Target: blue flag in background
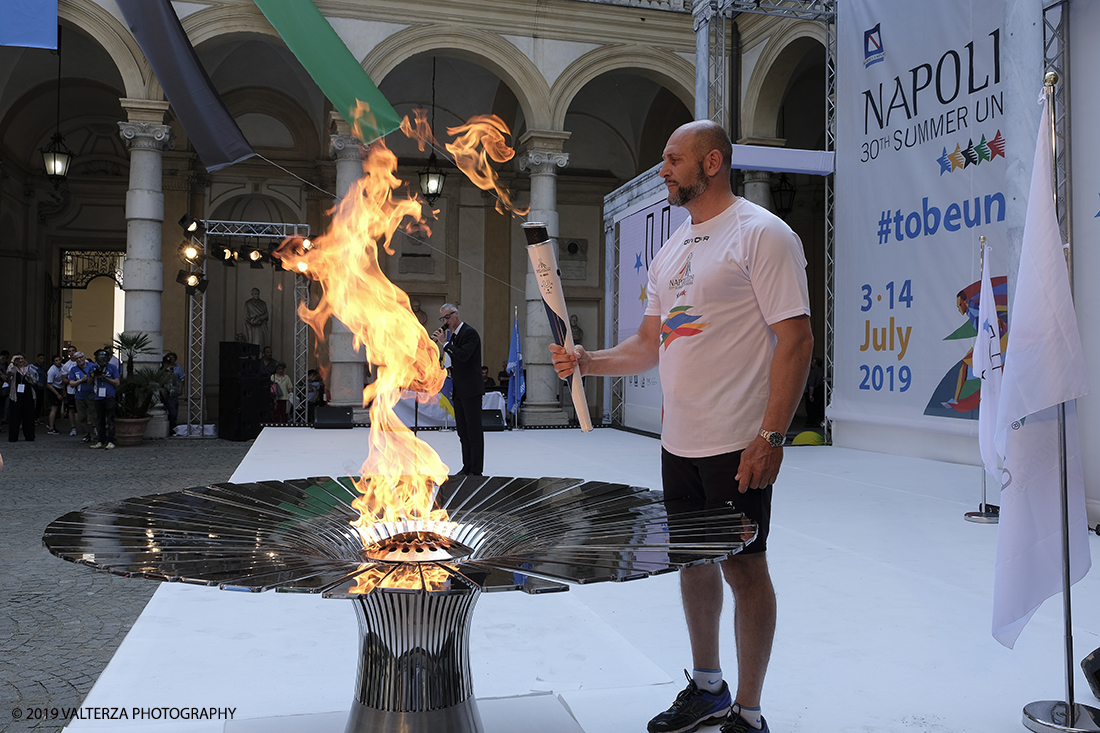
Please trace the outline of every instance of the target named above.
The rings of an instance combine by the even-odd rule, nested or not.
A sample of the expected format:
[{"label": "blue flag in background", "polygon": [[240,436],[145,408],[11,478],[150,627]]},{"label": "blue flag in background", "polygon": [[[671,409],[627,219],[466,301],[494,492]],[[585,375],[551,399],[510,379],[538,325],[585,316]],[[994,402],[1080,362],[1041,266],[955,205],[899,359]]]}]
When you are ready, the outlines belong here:
[{"label": "blue flag in background", "polygon": [[509,375],[506,409],[513,414],[517,413],[525,391],[524,370],[518,323],[518,313],[514,317],[513,329],[506,370]]},{"label": "blue flag in background", "polygon": [[10,46],[53,49],[57,49],[58,13],[58,0],[0,0],[0,45]]}]

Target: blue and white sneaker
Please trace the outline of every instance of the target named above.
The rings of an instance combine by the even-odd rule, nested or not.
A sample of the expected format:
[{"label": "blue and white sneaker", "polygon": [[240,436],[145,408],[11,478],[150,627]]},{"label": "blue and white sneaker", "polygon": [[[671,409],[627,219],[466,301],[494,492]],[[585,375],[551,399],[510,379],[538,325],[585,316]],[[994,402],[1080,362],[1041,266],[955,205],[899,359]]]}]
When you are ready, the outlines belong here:
[{"label": "blue and white sneaker", "polygon": [[685,675],[688,680],[688,686],[680,692],[669,709],[659,714],[648,723],[647,730],[651,733],[690,733],[697,730],[702,725],[713,725],[723,721],[732,707],[732,701],[727,683],[723,681],[722,689],[717,693],[708,692],[699,688],[685,669]]}]

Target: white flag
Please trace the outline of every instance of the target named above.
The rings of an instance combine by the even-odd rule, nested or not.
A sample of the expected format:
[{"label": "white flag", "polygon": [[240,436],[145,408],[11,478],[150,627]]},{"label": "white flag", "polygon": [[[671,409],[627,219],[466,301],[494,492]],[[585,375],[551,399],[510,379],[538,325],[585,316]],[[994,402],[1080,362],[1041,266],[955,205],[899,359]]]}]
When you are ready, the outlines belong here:
[{"label": "white flag", "polygon": [[1021,630],[1043,601],[1060,591],[1062,574],[1061,467],[1058,459],[1056,406],[1065,401],[1071,583],[1085,576],[1091,564],[1074,399],[1088,393],[1087,375],[1071,294],[1053,196],[1049,101],[1044,98],[1044,112],[1039,131],[1002,381],[995,442],[1004,459],[993,603],[993,636],[1011,649]]},{"label": "white flag", "polygon": [[1001,350],[1001,334],[990,274],[991,268],[991,248],[987,246],[984,250],[978,321],[978,331],[973,351],[973,371],[981,379],[978,432],[981,455],[986,471],[994,476],[998,476],[998,456],[994,446],[994,439],[1002,379],[1003,357]]}]

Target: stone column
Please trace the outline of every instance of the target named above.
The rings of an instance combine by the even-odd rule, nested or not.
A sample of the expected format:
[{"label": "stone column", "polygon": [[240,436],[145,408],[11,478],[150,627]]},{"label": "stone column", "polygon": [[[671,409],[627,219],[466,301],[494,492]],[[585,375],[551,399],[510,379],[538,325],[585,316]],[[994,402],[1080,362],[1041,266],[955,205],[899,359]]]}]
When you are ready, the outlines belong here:
[{"label": "stone column", "polygon": [[771,193],[772,179],[772,174],[766,171],[742,170],[744,186],[744,196],[747,200],[774,212],[774,206]]},{"label": "stone column", "polygon": [[[353,407],[354,422],[367,422],[362,396],[366,376],[365,353],[353,345],[354,337],[350,329],[334,317],[331,322],[328,343],[328,351],[331,371],[328,377],[329,405]],[[336,132],[330,136],[330,153],[336,160],[336,199],[333,203],[338,205],[352,186],[363,174],[361,147],[360,141],[351,134],[350,127],[336,112],[331,112],[331,121]]]},{"label": "stone column", "polygon": [[[526,372],[526,397],[520,413],[524,425],[563,425],[568,423],[567,413],[562,409],[560,398],[561,382],[551,365],[548,347],[552,340],[549,324],[533,270],[528,263],[525,289],[526,309],[526,336],[523,353]],[[558,218],[556,199],[556,171],[568,164],[569,155],[560,151],[570,132],[530,130],[518,141],[527,148],[518,158],[520,169],[529,171],[531,191],[530,211],[526,220],[544,223],[551,237],[558,237]]]},{"label": "stone column", "polygon": [[168,102],[130,99],[121,99],[129,120],[119,122],[120,134],[130,150],[129,187],[126,197],[127,251],[123,266],[125,301],[124,323],[126,332],[142,332],[148,335],[155,354],[137,357],[135,365],[159,365],[163,344],[161,325],[161,301],[164,267],[161,257],[163,235],[164,201],[162,190],[163,151],[175,147],[171,127],[162,123],[169,106]]}]

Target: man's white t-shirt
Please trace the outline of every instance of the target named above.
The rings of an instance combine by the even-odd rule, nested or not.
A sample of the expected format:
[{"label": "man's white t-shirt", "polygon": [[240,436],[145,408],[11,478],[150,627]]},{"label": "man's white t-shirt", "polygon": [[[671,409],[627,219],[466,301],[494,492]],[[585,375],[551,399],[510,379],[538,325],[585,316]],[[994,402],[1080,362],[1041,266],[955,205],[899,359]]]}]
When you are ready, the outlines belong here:
[{"label": "man's white t-shirt", "polygon": [[705,457],[744,449],[758,434],[768,401],[770,368],[776,338],[769,325],[810,312],[803,244],[784,222],[763,208],[739,197],[726,211],[696,226],[689,219],[669,238],[650,266],[645,315],[661,318],[659,370],[663,395],[662,445],[669,452],[682,457]]}]

